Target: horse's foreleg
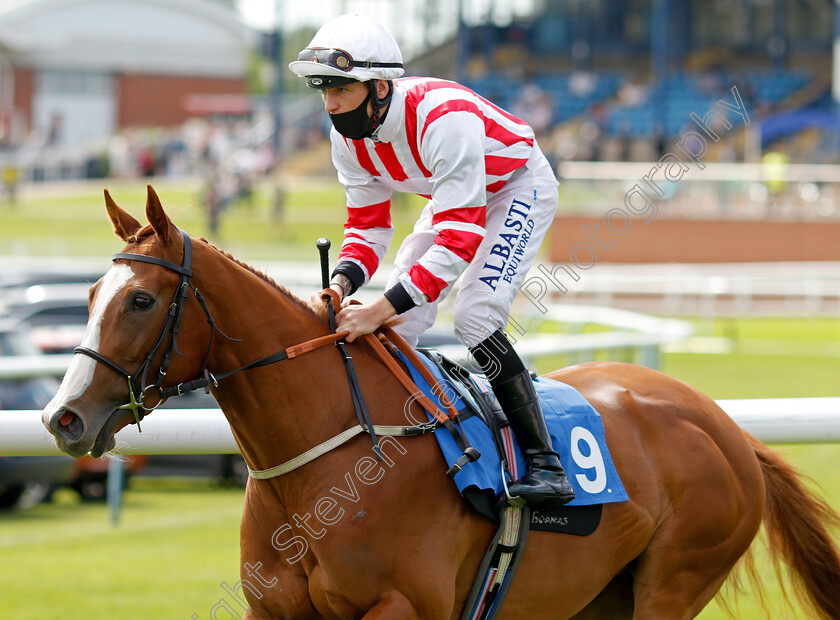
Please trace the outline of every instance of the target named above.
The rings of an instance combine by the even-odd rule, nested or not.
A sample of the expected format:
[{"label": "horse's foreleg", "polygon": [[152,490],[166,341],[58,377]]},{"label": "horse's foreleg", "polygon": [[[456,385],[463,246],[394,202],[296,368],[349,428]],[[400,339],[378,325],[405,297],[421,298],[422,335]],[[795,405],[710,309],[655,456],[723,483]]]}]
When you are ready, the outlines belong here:
[{"label": "horse's foreleg", "polygon": [[363,620],[420,620],[421,616],[408,598],[400,592],[392,590],[388,592],[363,616]]},{"label": "horse's foreleg", "polygon": [[241,526],[240,553],[240,583],[242,592],[250,607],[246,620],[275,620],[279,618],[305,620],[320,618],[310,597],[308,578],[292,554],[295,550],[278,552],[273,543],[273,536],[279,525],[287,524],[288,520],[281,505],[271,506],[272,496],[259,497],[257,488],[249,478]]}]

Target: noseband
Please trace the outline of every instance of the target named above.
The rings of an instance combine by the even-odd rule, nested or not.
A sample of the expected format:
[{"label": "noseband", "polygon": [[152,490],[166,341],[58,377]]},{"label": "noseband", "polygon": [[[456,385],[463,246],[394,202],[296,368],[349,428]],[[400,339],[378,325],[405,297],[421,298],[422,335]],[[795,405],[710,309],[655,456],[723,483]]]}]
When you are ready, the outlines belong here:
[{"label": "noseband", "polygon": [[[131,373],[109,358],[94,350],[80,345],[74,349],[74,353],[85,355],[104,365],[127,380],[129,396],[129,402],[115,409],[131,411],[139,430],[139,423],[146,413],[155,409],[168,397],[182,394],[181,385],[166,390],[162,387],[174,352],[183,357],[178,349],[177,340],[189,291],[193,291],[211,326],[210,338],[198,379],[191,384],[209,389],[210,384],[218,385],[216,379],[206,368],[212,345],[213,332],[217,331],[225,337],[231,339],[218,329],[200,292],[191,284],[191,239],[185,231],[179,229],[183,239],[183,260],[181,265],[152,256],[134,253],[116,253],[111,260],[131,260],[153,264],[166,268],[179,274],[180,279],[167,313],[166,319],[151,349],[135,373]],[[168,343],[154,382],[147,384],[147,379],[153,359],[157,356],[168,335]],[[149,389],[156,389],[159,393],[158,403],[153,407],[146,407],[145,396]]]}]

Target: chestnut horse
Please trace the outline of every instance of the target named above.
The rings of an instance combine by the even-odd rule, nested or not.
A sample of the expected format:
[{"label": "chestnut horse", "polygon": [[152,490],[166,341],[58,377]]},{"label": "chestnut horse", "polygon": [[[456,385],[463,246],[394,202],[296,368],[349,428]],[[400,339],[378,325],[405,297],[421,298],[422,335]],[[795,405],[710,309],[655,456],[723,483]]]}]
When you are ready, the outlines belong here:
[{"label": "chestnut horse", "polygon": [[[790,566],[815,614],[840,619],[840,561],[830,534],[836,514],[804,489],[798,477],[783,460],[740,429],[710,398],[684,383],[642,366],[604,362],[578,365],[548,375],[577,388],[601,413],[611,454],[631,499],[605,505],[599,527],[588,537],[533,531],[500,615],[505,618],[615,618],[663,620],[694,617],[711,600],[765,523],[772,553]],[[284,361],[231,373],[267,355],[329,334],[325,313],[318,313],[266,277],[201,239],[192,239],[172,224],[150,186],[144,227],[106,195],[107,210],[115,231],[128,245],[104,277],[91,288],[89,322],[82,347],[42,417],[61,449],[74,456],[100,455],[114,446],[114,434],[135,418],[126,400],[138,398],[130,378],[168,364],[158,383],[164,389],[199,378],[225,377],[211,387],[251,471],[267,469],[293,458],[358,424],[341,356],[334,346],[323,346]],[[444,475],[445,465],[433,436],[382,438],[382,460],[374,459],[371,440],[362,434],[283,476],[248,481],[241,525],[241,580],[234,592],[250,604],[247,619],[284,618],[446,619],[459,618],[496,524],[473,512]],[[365,342],[348,344],[371,417],[377,425],[406,425],[405,405],[409,401],[415,419],[425,419],[405,389]],[[149,409],[154,399],[151,378],[140,387]]]}]

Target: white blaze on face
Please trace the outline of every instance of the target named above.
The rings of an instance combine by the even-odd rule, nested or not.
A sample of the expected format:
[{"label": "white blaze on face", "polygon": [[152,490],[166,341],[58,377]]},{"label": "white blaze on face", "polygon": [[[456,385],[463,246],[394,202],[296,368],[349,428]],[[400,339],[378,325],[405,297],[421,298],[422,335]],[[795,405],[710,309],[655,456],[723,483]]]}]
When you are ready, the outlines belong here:
[{"label": "white blaze on face", "polygon": [[[119,264],[111,267],[104,277],[95,303],[92,309],[83,340],[81,345],[97,352],[100,344],[101,326],[107,309],[112,300],[132,277],[133,273],[129,265],[125,264]],[[51,411],[80,396],[89,386],[93,377],[97,362],[88,356],[76,354],[72,361],[57,393],[47,407],[47,411]]]}]

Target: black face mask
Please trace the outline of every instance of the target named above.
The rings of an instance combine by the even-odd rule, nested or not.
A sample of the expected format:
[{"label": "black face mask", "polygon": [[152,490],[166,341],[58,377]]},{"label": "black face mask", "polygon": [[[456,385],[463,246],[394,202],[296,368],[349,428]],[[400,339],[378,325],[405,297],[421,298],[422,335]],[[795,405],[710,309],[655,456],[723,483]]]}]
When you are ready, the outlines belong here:
[{"label": "black face mask", "polygon": [[371,136],[372,132],[373,119],[367,114],[367,106],[371,96],[369,91],[368,95],[356,109],[342,113],[329,115],[334,127],[339,133],[347,138],[356,140]]}]

